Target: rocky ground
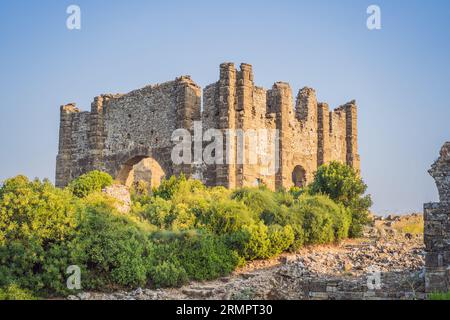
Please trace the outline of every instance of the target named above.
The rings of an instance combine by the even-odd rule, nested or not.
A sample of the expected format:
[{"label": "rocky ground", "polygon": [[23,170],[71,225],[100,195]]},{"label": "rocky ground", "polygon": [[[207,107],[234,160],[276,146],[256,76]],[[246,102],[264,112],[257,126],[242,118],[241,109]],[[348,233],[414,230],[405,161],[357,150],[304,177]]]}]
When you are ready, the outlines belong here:
[{"label": "rocky ground", "polygon": [[136,290],[127,292],[103,293],[87,292],[67,297],[71,299],[127,300],[170,299],[330,299],[424,299],[424,287],[423,271],[424,265],[423,222],[421,214],[415,214],[406,216],[375,217],[371,226],[366,229],[364,238],[345,241],[337,245],[307,247],[294,254],[284,254],[276,259],[254,262],[238,270],[228,277],[206,282],[193,282],[181,288],[152,290],[140,288]]}]

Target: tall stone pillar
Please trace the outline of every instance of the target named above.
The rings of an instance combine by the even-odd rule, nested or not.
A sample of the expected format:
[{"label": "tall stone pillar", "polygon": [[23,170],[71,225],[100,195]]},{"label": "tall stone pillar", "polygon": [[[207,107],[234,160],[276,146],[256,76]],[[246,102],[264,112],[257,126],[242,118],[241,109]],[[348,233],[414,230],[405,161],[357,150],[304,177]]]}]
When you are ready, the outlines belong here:
[{"label": "tall stone pillar", "polygon": [[319,109],[315,90],[309,87],[305,87],[298,91],[296,102],[296,118],[300,121],[301,129],[301,135],[294,135],[293,139],[297,145],[307,145],[311,153],[300,163],[295,163],[295,165],[301,165],[305,171],[305,183],[311,183],[314,177],[314,173],[317,171],[319,148],[318,121],[319,112],[318,109]]},{"label": "tall stone pillar", "polygon": [[89,129],[88,133],[89,145],[89,162],[88,166],[87,171],[96,170],[104,170],[103,155],[105,135],[104,130],[104,122],[103,113],[104,103],[108,100],[108,96],[97,96],[91,104],[91,112],[89,118]]},{"label": "tall stone pillar", "polygon": [[56,166],[55,185],[58,187],[64,187],[70,182],[71,178],[72,158],[71,160],[72,148],[72,124],[73,114],[79,113],[79,110],[74,103],[69,104],[60,106],[60,117],[59,140],[59,145],[58,154],[56,160]]},{"label": "tall stone pillar", "polygon": [[435,180],[439,194],[440,202],[424,204],[424,238],[426,255],[425,260],[425,286],[426,292],[446,292],[450,290],[450,142],[446,142],[441,150],[439,159],[434,163],[429,171],[430,174]]},{"label": "tall stone pillar", "polygon": [[272,86],[270,101],[271,108],[275,109],[276,117],[276,129],[278,130],[279,138],[279,149],[278,156],[279,169],[275,176],[275,185],[276,189],[287,187],[291,184],[291,176],[287,169],[289,168],[288,161],[289,146],[291,145],[291,137],[289,134],[289,116],[292,105],[292,91],[288,83],[278,82]]},{"label": "tall stone pillar", "polygon": [[[177,79],[176,87],[177,93],[177,111],[176,128],[188,130],[190,133],[191,137],[194,137],[194,121],[201,121],[201,89],[193,82],[189,76],[183,76],[178,78]],[[182,173],[188,177],[192,177],[194,170],[193,164],[185,163],[187,164],[175,165],[173,163],[173,174],[178,176]],[[191,141],[191,160],[194,161],[194,141]],[[170,153],[166,157],[170,157]]]},{"label": "tall stone pillar", "polygon": [[250,141],[246,141],[245,130],[252,128],[252,123],[253,93],[253,75],[252,66],[248,64],[242,63],[240,66],[240,71],[237,75],[236,98],[237,98],[236,111],[236,127],[239,131],[236,137],[236,187],[238,187],[250,184],[250,181],[244,181],[253,175],[249,172],[250,168],[248,163],[249,153],[251,149],[249,146]]},{"label": "tall stone pillar", "polygon": [[358,172],[360,172],[360,157],[358,153],[357,134],[358,136],[357,129],[357,108],[354,100],[345,105],[344,107],[346,118],[346,144],[347,148],[346,155],[346,163],[350,166],[354,168]]},{"label": "tall stone pillar", "polygon": [[328,104],[324,103],[318,103],[318,144],[317,165],[318,167],[330,161],[331,156],[330,143],[330,115],[329,108]]},{"label": "tall stone pillar", "polygon": [[217,164],[216,175],[216,184],[224,186],[228,188],[236,188],[236,138],[227,134],[236,129],[236,81],[237,73],[233,63],[222,63],[220,67],[219,94],[219,128],[222,132],[224,139],[222,164]]}]

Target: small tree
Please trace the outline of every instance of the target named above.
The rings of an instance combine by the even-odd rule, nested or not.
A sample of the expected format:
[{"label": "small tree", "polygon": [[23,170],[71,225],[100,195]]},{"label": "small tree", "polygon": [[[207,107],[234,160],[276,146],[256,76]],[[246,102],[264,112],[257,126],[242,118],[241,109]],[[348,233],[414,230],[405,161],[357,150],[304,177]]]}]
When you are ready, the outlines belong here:
[{"label": "small tree", "polygon": [[[12,294],[19,288],[32,290],[36,293],[43,294],[58,292],[63,292],[64,286],[65,271],[69,263],[69,251],[67,244],[75,235],[75,230],[78,224],[78,216],[76,203],[69,191],[56,188],[48,181],[30,180],[24,176],[19,176],[6,180],[0,188],[0,287],[15,284],[17,288],[13,286],[8,289],[7,295]],[[0,300],[2,295],[0,290]]]},{"label": "small tree", "polygon": [[372,205],[372,201],[370,195],[364,195],[367,189],[367,185],[363,181],[355,170],[350,166],[336,162],[331,162],[330,164],[322,165],[315,174],[315,179],[309,187],[311,194],[326,194],[333,200],[345,206],[351,211],[352,221],[349,232],[351,237],[361,236],[364,225],[368,223],[368,219],[369,209]]}]

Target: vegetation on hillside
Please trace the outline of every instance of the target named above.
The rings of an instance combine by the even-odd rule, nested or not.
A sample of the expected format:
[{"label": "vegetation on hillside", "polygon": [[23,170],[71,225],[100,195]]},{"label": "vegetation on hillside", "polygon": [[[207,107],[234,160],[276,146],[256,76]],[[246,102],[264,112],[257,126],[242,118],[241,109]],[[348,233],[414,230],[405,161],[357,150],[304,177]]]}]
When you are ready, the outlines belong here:
[{"label": "vegetation on hillside", "polygon": [[273,192],[264,187],[256,188],[243,188],[231,191],[221,187],[208,188],[196,180],[172,177],[150,192],[140,183],[132,194],[133,206],[129,214],[121,214],[115,209],[114,200],[100,192],[113,181],[107,174],[95,171],[79,177],[63,190],[56,188],[48,181],[30,181],[22,175],[7,180],[0,186],[0,289],[0,297],[13,298],[68,294],[66,268],[71,265],[78,265],[81,270],[82,290],[105,290],[141,286],[163,287],[180,286],[191,280],[209,280],[228,274],[247,261],[273,257],[285,251],[294,251],[305,245],[337,242],[350,236],[358,236],[367,218],[370,197],[363,195],[367,187],[350,167],[336,163],[320,167],[313,184],[304,189],[281,190]]}]

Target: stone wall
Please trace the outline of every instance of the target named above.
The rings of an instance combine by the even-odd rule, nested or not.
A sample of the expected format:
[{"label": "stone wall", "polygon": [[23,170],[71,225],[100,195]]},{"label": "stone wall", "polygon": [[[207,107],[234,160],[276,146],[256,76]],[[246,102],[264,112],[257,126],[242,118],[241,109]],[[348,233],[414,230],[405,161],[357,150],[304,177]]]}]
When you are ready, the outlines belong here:
[{"label": "stone wall", "polygon": [[[277,81],[270,90],[255,86],[252,65],[242,63],[238,71],[232,63],[222,63],[220,67],[219,80],[203,89],[203,112],[201,108],[201,89],[187,76],[169,82],[147,87],[124,94],[107,94],[96,97],[89,112],[82,112],[73,104],[61,106],[59,147],[56,172],[56,185],[62,187],[81,174],[96,169],[105,171],[124,184],[130,181],[130,175],[141,171],[132,168],[144,159],[152,159],[164,176],[177,175],[181,173],[201,179],[209,186],[221,185],[227,187],[252,186],[263,183],[272,189],[304,184],[311,181],[314,173],[321,164],[334,160],[349,164],[359,171],[359,159],[357,143],[357,105],[352,101],[331,111],[326,103],[318,103],[315,91],[309,87],[299,90],[295,102],[289,84]],[[262,129],[278,130],[279,136],[270,138],[270,143],[279,138],[279,148],[274,156],[280,163],[279,170],[275,173],[266,172],[263,167],[268,165],[260,162],[252,163],[247,157],[254,143],[247,136],[243,141],[244,153],[240,162],[237,158],[240,140],[232,136],[229,150],[224,143],[224,153],[233,159],[232,163],[221,163],[197,165],[174,165],[170,158],[174,143],[170,138],[175,129],[183,128],[193,132],[193,122],[201,120],[203,133],[210,129],[218,129],[225,134],[230,129],[247,131]]]},{"label": "stone wall", "polygon": [[382,282],[379,289],[369,289],[367,283],[367,276],[343,278],[330,276],[319,279],[299,273],[293,274],[291,270],[285,273],[283,269],[275,275],[275,280],[277,285],[271,293],[271,298],[275,298],[281,300],[395,300],[424,299],[425,295],[423,292],[423,280],[416,278],[407,278],[404,272],[391,272],[379,273],[382,278]]},{"label": "stone wall", "polygon": [[430,174],[435,180],[439,194],[440,202],[436,203],[428,203],[424,205],[424,221],[425,225],[424,236],[426,255],[426,262],[425,284],[427,292],[436,292],[434,291],[446,292],[450,290],[450,142],[446,142],[441,150],[439,159],[434,163],[429,171]]},{"label": "stone wall", "polygon": [[92,170],[101,170],[109,173],[121,182],[125,184],[134,165],[147,157],[156,160],[167,176],[184,172],[189,175],[191,169],[173,165],[171,158],[171,153],[173,146],[171,139],[172,133],[177,127],[192,130],[193,121],[200,121],[200,88],[192,82],[189,77],[181,77],[173,81],[146,87],[136,90],[124,95],[104,95],[96,97],[91,107],[91,112],[80,112],[73,103],[61,107],[59,150],[57,158],[56,177],[56,185],[60,187],[66,186],[71,180],[82,174]]},{"label": "stone wall", "polygon": [[[295,185],[294,172],[302,172],[306,176],[297,180],[306,183],[311,181],[318,166],[334,160],[349,164],[358,170],[360,167],[357,142],[357,109],[355,100],[343,105],[330,112],[327,104],[318,102],[314,89],[306,88],[299,90],[294,104],[293,93],[288,83],[276,82],[270,90],[255,86],[252,65],[242,64],[238,71],[232,63],[225,63],[220,65],[220,77],[219,81],[206,87],[203,97],[204,109],[202,117],[204,130],[211,128],[230,129],[279,129],[279,153],[280,169],[276,175],[263,175],[260,164],[249,164],[247,160],[240,165],[220,165],[208,171],[207,180],[211,185],[221,185],[233,188],[237,186],[254,186],[259,181],[273,189],[282,187],[288,188]],[[233,139],[230,155],[237,158],[233,151],[237,149],[238,141]],[[244,151],[250,148],[251,142],[246,139]]]}]

